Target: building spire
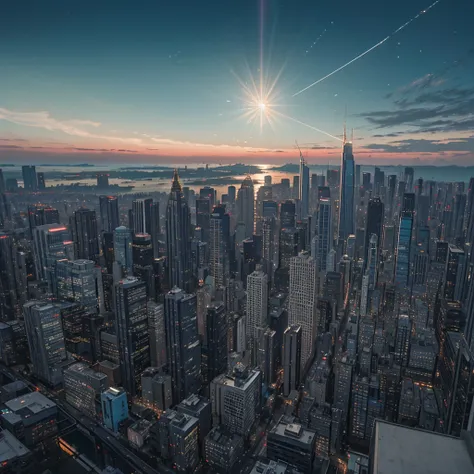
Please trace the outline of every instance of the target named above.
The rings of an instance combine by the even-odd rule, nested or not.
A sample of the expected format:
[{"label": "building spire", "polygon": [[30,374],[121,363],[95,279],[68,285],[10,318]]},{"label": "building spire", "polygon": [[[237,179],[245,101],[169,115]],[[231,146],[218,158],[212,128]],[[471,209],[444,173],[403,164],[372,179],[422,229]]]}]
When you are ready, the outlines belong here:
[{"label": "building spire", "polygon": [[180,192],[182,191],[182,187],[180,182],[177,168],[175,168],[173,174],[173,179],[172,183],[171,192]]},{"label": "building spire", "polygon": [[345,145],[347,138],[346,128],[347,114],[347,105],[346,103],[345,110],[344,122],[343,131],[343,142]]}]

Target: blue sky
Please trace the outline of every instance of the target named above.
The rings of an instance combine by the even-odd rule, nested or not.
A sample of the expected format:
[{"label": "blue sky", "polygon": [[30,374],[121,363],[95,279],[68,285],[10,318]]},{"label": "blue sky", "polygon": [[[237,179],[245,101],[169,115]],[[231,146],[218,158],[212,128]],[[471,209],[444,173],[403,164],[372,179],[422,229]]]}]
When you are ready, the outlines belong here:
[{"label": "blue sky", "polygon": [[[474,112],[474,35],[470,18],[474,18],[474,2],[466,0],[442,0],[375,50],[322,82],[293,98],[293,94],[367,50],[430,5],[430,0],[402,0],[395,2],[337,0],[329,2],[293,0],[241,0],[237,2],[205,1],[68,2],[47,0],[43,1],[10,2],[3,7],[0,22],[0,153],[2,160],[44,161],[45,155],[53,161],[85,159],[89,161],[130,161],[131,154],[144,161],[166,161],[175,156],[193,161],[240,160],[286,161],[294,155],[295,138],[306,148],[310,162],[336,160],[340,153],[340,142],[307,126],[309,125],[340,138],[346,108],[348,128],[355,128],[356,152],[362,160],[417,160],[466,164],[473,160]],[[264,119],[260,128],[259,97],[248,98],[239,81],[250,84],[253,76],[259,96],[261,52],[264,78],[271,83],[282,68],[272,99],[263,99],[273,127]],[[257,115],[252,124],[244,114]]]}]

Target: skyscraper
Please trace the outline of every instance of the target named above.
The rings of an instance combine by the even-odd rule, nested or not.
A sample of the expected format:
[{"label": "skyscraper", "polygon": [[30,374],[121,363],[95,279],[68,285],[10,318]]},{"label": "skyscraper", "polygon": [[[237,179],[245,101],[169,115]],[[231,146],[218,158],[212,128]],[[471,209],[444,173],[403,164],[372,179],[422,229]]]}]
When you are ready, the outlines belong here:
[{"label": "skyscraper", "polygon": [[146,233],[150,234],[152,229],[152,213],[153,199],[151,198],[136,199],[132,203],[133,229],[133,233]]},{"label": "skyscraper", "polygon": [[140,376],[144,369],[150,366],[150,355],[148,325],[147,302],[146,284],[133,277],[128,277],[115,284],[115,326],[120,357],[123,387],[133,397],[139,390],[141,381]]},{"label": "skyscraper", "polygon": [[65,259],[73,259],[74,252],[73,247],[69,232],[65,226],[54,224],[47,224],[36,227],[33,231],[33,243],[35,262],[35,271],[37,279],[47,281],[49,286],[51,292],[55,287],[55,267],[58,260]]},{"label": "skyscraper", "polygon": [[189,207],[182,193],[182,189],[177,170],[174,173],[172,186],[168,201],[166,212],[166,222],[168,281],[170,288],[177,287],[187,291],[193,291],[191,267],[191,241],[190,218]]},{"label": "skyscraper", "polygon": [[298,390],[301,379],[301,361],[302,335],[301,326],[297,325],[293,325],[285,330],[283,338],[283,373],[284,377],[283,382],[283,395],[287,397],[292,390]]},{"label": "skyscraper", "polygon": [[124,226],[120,226],[115,229],[113,233],[114,249],[114,261],[118,263],[122,269],[122,272],[127,275],[131,276],[133,271],[133,264],[132,241],[132,233],[129,229]]},{"label": "skyscraper", "polygon": [[318,223],[318,230],[316,246],[316,253],[315,257],[318,264],[319,271],[326,271],[327,257],[329,252],[332,248],[333,242],[332,217],[332,204],[330,199],[325,198],[320,200],[319,204]]},{"label": "skyscraper", "polygon": [[167,359],[166,348],[165,318],[164,313],[164,305],[152,302],[148,302],[147,308],[148,314],[148,325],[150,345],[150,360],[151,366],[159,369],[163,368],[166,364]]},{"label": "skyscraper", "polygon": [[464,298],[464,289],[466,281],[467,264],[465,252],[454,245],[449,245],[444,278],[444,298],[449,301],[462,301]]},{"label": "skyscraper", "polygon": [[339,238],[345,241],[349,235],[354,234],[354,211],[355,203],[354,199],[355,183],[355,167],[352,142],[347,142],[344,135],[344,141],[342,158],[341,171],[340,198],[339,234]]},{"label": "skyscraper", "polygon": [[76,211],[70,220],[70,226],[74,243],[75,255],[75,259],[83,259],[97,261],[100,253],[99,246],[96,212],[85,208],[81,208]]},{"label": "skyscraper", "polygon": [[289,311],[289,324],[301,326],[302,349],[301,350],[301,366],[303,370],[313,352],[313,347],[316,336],[316,332],[318,323],[316,320],[316,310],[318,273],[316,261],[305,252],[301,252],[298,256],[291,258],[290,263]]},{"label": "skyscraper", "polygon": [[246,239],[252,237],[254,230],[254,201],[255,199],[253,182],[249,174],[242,183],[237,196],[237,220],[244,225],[244,233]]},{"label": "skyscraper", "polygon": [[377,197],[369,200],[367,211],[367,222],[365,236],[364,259],[367,267],[368,254],[369,248],[369,242],[373,234],[377,236],[376,245],[379,250],[382,242],[383,232],[384,210],[384,204],[379,197]]},{"label": "skyscraper", "polygon": [[151,236],[147,234],[138,233],[133,237],[132,246],[133,274],[141,280],[147,283],[147,294],[149,298],[154,299],[155,297],[155,287],[153,261],[153,250]]},{"label": "skyscraper", "polygon": [[165,296],[165,320],[168,369],[173,381],[173,401],[175,405],[192,394],[197,394],[201,386],[201,352],[197,321],[197,304],[196,295],[187,294],[181,289],[175,287]]},{"label": "skyscraper", "polygon": [[300,150],[300,166],[299,171],[300,175],[299,184],[299,198],[301,202],[301,219],[306,219],[309,213],[309,168],[306,163],[306,162]]},{"label": "skyscraper", "polygon": [[413,214],[409,211],[403,211],[400,219],[398,235],[398,240],[396,250],[396,262],[394,282],[398,285],[407,285],[410,273],[410,266],[411,246],[413,222]]},{"label": "skyscraper", "polygon": [[225,208],[221,206],[217,206],[211,216],[209,230],[209,273],[214,279],[214,284],[216,288],[225,285],[229,278],[230,228],[230,216],[225,212]]},{"label": "skyscraper", "polygon": [[259,328],[263,328],[267,326],[268,305],[268,277],[260,268],[247,276],[247,299],[246,322],[246,339],[252,354],[254,361],[256,361],[256,348],[258,340]]},{"label": "skyscraper", "polygon": [[57,296],[59,300],[79,303],[85,310],[89,314],[95,314],[104,310],[104,301],[102,279],[102,275],[100,267],[96,267],[94,262],[90,260],[75,260],[71,261],[66,259],[58,261],[56,269],[57,287]]},{"label": "skyscraper", "polygon": [[104,195],[99,197],[100,214],[101,230],[103,232],[113,232],[120,224],[119,217],[118,198],[115,196],[106,196]]},{"label": "skyscraper", "polygon": [[34,192],[38,190],[37,178],[36,171],[36,167],[32,166],[24,165],[22,168],[22,174],[24,186],[24,191],[30,191]]},{"label": "skyscraper", "polygon": [[65,348],[63,332],[59,315],[59,307],[48,302],[36,301],[29,301],[23,307],[23,312],[29,348],[32,355],[33,370],[33,374],[45,382],[54,386],[62,382],[62,370],[61,363],[67,359],[67,354]]},{"label": "skyscraper", "polygon": [[14,259],[12,237],[4,233],[0,233],[0,321],[4,322],[14,320],[17,302],[17,288],[15,276],[15,263]]}]

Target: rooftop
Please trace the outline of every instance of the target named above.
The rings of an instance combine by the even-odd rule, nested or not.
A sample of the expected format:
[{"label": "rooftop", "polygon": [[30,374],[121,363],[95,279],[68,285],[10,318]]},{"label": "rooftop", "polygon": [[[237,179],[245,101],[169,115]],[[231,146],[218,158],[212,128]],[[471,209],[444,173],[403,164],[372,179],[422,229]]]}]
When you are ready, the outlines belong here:
[{"label": "rooftop", "polygon": [[474,472],[474,466],[465,441],[460,438],[456,438],[433,432],[416,429],[377,420],[375,427],[374,450],[372,454],[373,468],[373,474],[417,474],[421,473],[440,474],[465,474],[469,472]]},{"label": "rooftop", "polygon": [[5,463],[15,458],[24,456],[28,454],[29,450],[14,436],[7,430],[2,430],[4,431],[0,431],[0,464]]},{"label": "rooftop", "polygon": [[31,414],[36,414],[48,409],[56,407],[56,404],[51,400],[43,395],[39,392],[32,392],[16,398],[9,401],[5,403],[8,409],[14,412],[19,414],[23,417],[26,408]]},{"label": "rooftop", "polygon": [[282,417],[279,422],[270,432],[270,434],[275,435],[289,439],[289,438],[297,440],[300,443],[310,446],[313,442],[315,438],[315,434],[313,431],[306,429],[301,425],[293,422],[289,423],[291,417]]}]

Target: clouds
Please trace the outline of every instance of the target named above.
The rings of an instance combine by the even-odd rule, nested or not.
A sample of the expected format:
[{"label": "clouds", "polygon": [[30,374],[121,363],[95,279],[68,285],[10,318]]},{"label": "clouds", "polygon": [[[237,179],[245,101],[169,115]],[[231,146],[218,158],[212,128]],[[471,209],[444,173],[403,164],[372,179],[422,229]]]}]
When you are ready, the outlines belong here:
[{"label": "clouds", "polygon": [[461,139],[439,140],[415,139],[406,139],[397,141],[393,141],[387,144],[367,144],[364,148],[371,150],[377,150],[386,153],[434,153],[441,154],[445,152],[473,152],[474,148],[474,136]]}]

